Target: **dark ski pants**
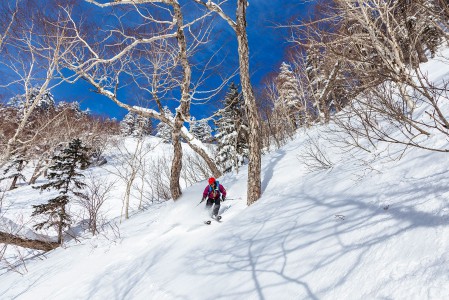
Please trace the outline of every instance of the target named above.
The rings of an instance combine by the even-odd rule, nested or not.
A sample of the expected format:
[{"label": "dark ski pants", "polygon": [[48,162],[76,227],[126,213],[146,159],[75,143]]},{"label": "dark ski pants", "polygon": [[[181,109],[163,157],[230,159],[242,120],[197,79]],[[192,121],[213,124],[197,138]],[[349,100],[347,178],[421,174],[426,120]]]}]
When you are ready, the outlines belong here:
[{"label": "dark ski pants", "polygon": [[211,210],[213,204],[215,204],[213,210],[212,215],[218,215],[218,214],[220,207],[220,198],[214,199],[208,198],[206,204],[206,209]]}]

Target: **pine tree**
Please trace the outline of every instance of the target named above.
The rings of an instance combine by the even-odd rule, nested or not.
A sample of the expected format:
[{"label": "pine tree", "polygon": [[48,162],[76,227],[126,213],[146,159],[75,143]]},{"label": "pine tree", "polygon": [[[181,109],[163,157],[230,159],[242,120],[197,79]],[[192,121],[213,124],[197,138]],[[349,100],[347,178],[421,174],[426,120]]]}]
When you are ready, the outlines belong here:
[{"label": "pine tree", "polygon": [[80,139],[75,139],[69,143],[68,147],[62,150],[60,154],[56,154],[53,158],[53,163],[49,168],[49,172],[47,176],[49,182],[40,186],[36,187],[42,191],[52,189],[59,191],[59,195],[51,199],[47,203],[39,205],[33,205],[34,210],[31,216],[43,215],[47,215],[47,219],[35,225],[34,228],[38,230],[45,228],[56,227],[58,231],[58,243],[61,244],[63,240],[62,235],[63,229],[69,227],[72,219],[66,210],[66,207],[73,195],[81,195],[80,191],[85,185],[81,180],[84,176],[78,170],[85,169],[89,163],[89,158],[87,154],[89,149],[83,145]]},{"label": "pine tree", "polygon": [[[172,137],[172,130],[171,126],[166,124],[162,122],[160,122],[157,126],[157,131],[156,136],[162,139],[164,143],[171,143]],[[173,118],[174,116],[173,114],[167,106],[163,107],[165,115],[169,118]]]},{"label": "pine tree", "polygon": [[192,117],[192,123],[190,128],[190,132],[198,139],[203,142],[208,143],[212,142],[212,130],[207,121],[208,120],[204,120],[196,121],[194,117]]},{"label": "pine tree", "polygon": [[248,127],[245,117],[245,112],[243,106],[243,99],[239,93],[236,85],[232,83],[226,96],[223,103],[225,107],[219,111],[220,117],[215,123],[217,127],[218,134],[215,136],[218,143],[218,152],[217,157],[218,163],[224,172],[229,172],[233,170],[236,170],[248,160]]}]

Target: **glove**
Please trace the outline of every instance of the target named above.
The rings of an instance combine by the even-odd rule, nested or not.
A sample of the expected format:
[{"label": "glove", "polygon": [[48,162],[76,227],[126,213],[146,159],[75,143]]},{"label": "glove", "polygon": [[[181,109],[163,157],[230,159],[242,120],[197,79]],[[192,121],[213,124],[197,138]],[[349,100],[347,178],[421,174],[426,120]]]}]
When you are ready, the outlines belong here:
[{"label": "glove", "polygon": [[224,196],[222,196],[222,202],[224,202],[226,197]]}]

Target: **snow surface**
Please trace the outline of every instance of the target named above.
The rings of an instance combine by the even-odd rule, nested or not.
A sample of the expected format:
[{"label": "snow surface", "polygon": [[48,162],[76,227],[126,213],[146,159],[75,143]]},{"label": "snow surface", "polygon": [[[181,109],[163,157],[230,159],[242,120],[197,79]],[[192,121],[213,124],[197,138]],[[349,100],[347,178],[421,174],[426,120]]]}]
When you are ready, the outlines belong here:
[{"label": "snow surface", "polygon": [[[205,212],[202,206],[197,206],[206,183],[202,182],[183,190],[183,197],[176,202],[170,201],[152,206],[123,222],[118,228],[92,238],[87,232],[78,241],[72,240],[63,248],[50,251],[45,257],[29,259],[26,263],[28,272],[22,275],[11,271],[0,276],[0,299],[262,299],[449,299],[449,155],[410,148],[400,160],[390,159],[401,154],[400,148],[380,144],[371,154],[361,150],[343,151],[323,142],[326,153],[334,164],[333,168],[311,172],[301,163],[299,156],[310,137],[319,138],[324,135],[322,128],[318,127],[306,133],[301,132],[287,145],[263,157],[262,197],[252,206],[246,207],[246,168],[241,168],[239,174],[228,174],[219,179],[228,191],[228,200],[222,204],[223,222],[204,225]],[[449,67],[435,60],[424,65],[428,71],[436,70],[432,80],[448,79]],[[28,188],[24,187],[6,195],[17,199],[11,210],[26,209]],[[449,145],[448,141],[430,138],[424,143]],[[118,216],[121,208],[110,204],[110,217]],[[98,171],[98,176],[107,176],[104,172]],[[118,195],[115,204],[122,201]]]}]

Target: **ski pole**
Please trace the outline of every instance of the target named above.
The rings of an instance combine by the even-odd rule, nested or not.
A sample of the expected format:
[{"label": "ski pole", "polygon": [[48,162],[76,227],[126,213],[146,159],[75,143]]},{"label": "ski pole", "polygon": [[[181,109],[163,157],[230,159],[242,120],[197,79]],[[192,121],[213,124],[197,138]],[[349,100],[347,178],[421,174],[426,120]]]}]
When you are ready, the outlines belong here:
[{"label": "ski pole", "polygon": [[198,206],[203,202],[204,202],[205,199],[204,198],[200,201],[201,202],[197,204],[196,207]]}]

